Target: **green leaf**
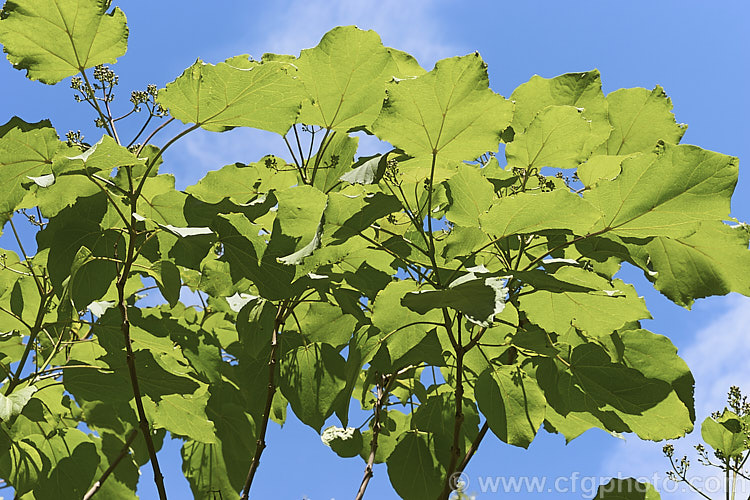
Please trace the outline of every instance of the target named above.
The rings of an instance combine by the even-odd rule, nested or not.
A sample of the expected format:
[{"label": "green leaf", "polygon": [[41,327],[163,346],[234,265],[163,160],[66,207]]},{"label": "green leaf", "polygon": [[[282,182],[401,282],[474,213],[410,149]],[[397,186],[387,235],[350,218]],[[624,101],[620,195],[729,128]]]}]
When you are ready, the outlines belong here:
[{"label": "green leaf", "polygon": [[[137,500],[135,492],[139,478],[138,467],[135,458],[135,451],[131,451],[123,458],[110,476],[102,485],[98,493],[104,497],[119,500]],[[110,433],[102,433],[102,439],[98,440],[94,438],[92,440],[98,451],[100,460],[97,472],[103,472],[115,461],[120,454],[125,444],[125,440]]]},{"label": "green leaf", "polygon": [[638,415],[657,404],[665,399],[671,390],[669,384],[660,380],[647,378],[637,370],[612,362],[610,358],[602,348],[592,343],[585,343],[574,348],[570,360],[570,369],[572,376],[564,385],[572,389],[572,384],[576,384],[586,395],[594,400],[599,407],[606,405],[625,413]]},{"label": "green leaf", "polygon": [[7,396],[0,394],[0,421],[8,421],[12,417],[20,414],[24,407],[38,389],[32,385],[17,390]]},{"label": "green leaf", "polygon": [[687,129],[687,125],[676,123],[672,110],[672,103],[660,86],[656,86],[652,91],[642,88],[621,89],[607,95],[608,117],[613,129],[607,141],[597,152],[612,155],[622,155],[638,152],[649,152],[656,146],[659,141],[674,144],[678,143]]},{"label": "green leaf", "polygon": [[[335,188],[350,170],[356,153],[359,141],[359,137],[352,137],[342,133],[334,135],[323,152],[319,152],[315,155],[307,160],[308,171],[316,170],[313,185],[323,192],[327,193]],[[317,169],[314,168],[315,163],[319,165]]]},{"label": "green leaf", "polygon": [[90,173],[101,171],[106,172],[108,175],[112,169],[125,166],[136,167],[145,167],[146,159],[142,158],[138,158],[124,147],[116,143],[114,139],[105,134],[100,140],[84,152],[78,155],[66,157],[67,162],[63,162],[59,168],[55,169],[58,173],[73,173],[78,171],[77,168],[81,163],[84,167],[83,171]]},{"label": "green leaf", "polygon": [[35,498],[75,498],[84,497],[92,482],[100,460],[94,443],[82,432],[76,429],[69,429],[51,439],[38,435],[37,445],[41,451],[45,452],[45,457],[53,460],[53,467],[48,477],[38,482],[34,487]]},{"label": "green leaf", "polygon": [[364,446],[362,435],[358,429],[350,427],[345,429],[334,426],[330,426],[324,430],[321,436],[321,440],[325,445],[330,447],[336,454],[343,458],[350,458],[358,455]]},{"label": "green leaf", "polygon": [[506,157],[509,165],[513,166],[539,169],[546,166],[564,169],[576,167],[587,158],[591,151],[586,151],[586,146],[590,144],[591,124],[583,115],[580,109],[570,106],[551,106],[538,113],[524,132],[516,134],[514,140],[506,146]]},{"label": "green leaf", "polygon": [[183,443],[181,452],[182,458],[182,470],[190,485],[194,498],[212,498],[213,494],[220,498],[226,498],[236,495],[238,490],[231,483],[226,470],[226,463],[222,455],[222,444],[209,444],[188,440]]},{"label": "green leaf", "polygon": [[185,191],[205,203],[216,204],[227,198],[233,203],[239,205],[247,203],[257,198],[262,194],[258,189],[261,182],[260,172],[253,166],[240,163],[234,163],[223,167],[218,170],[210,171],[196,184],[188,187]]},{"label": "green leaf", "polygon": [[[265,392],[267,388],[268,358],[261,361],[263,376],[258,385],[264,394],[256,400],[250,399],[237,388],[236,381],[225,380],[219,383],[212,384],[209,389],[212,393],[205,411],[216,428],[216,436],[219,442],[212,450],[215,455],[214,462],[223,462],[229,480],[233,486],[234,495],[241,489],[244,483],[253,453],[257,444],[257,436],[254,420],[260,421],[260,417],[265,401]],[[207,480],[211,481],[211,462],[204,463],[202,473],[207,476]]]},{"label": "green leaf", "polygon": [[511,445],[527,448],[534,438],[544,419],[546,405],[544,396],[538,386],[520,368],[502,365],[490,367],[481,374],[477,380],[474,392],[480,409],[487,420],[490,428],[499,439]]},{"label": "green leaf", "polygon": [[[375,456],[375,463],[384,463],[392,453],[398,443],[400,437],[410,430],[411,413],[405,414],[397,410],[393,411],[384,411],[381,415],[381,419],[380,432],[378,438],[378,445]],[[364,460],[368,459],[370,451],[370,445],[372,438],[372,430],[369,429],[362,433],[363,439],[365,445],[360,453],[360,457]],[[372,427],[372,421],[369,426]]]},{"label": "green leaf", "polygon": [[608,105],[601,88],[601,81],[598,69],[586,72],[580,73],[570,73],[547,79],[536,75],[528,82],[515,89],[510,98],[515,104],[512,126],[517,133],[526,130],[538,114],[550,106],[572,106],[581,109],[584,117],[591,121],[591,132],[583,149],[588,152],[601,144],[609,137],[612,128],[609,123],[607,111]]},{"label": "green leaf", "polygon": [[55,218],[51,219],[44,229],[37,234],[37,242],[39,250],[49,248],[48,269],[51,281],[56,288],[62,289],[62,284],[68,277],[74,260],[80,248],[84,246],[97,255],[103,254],[114,258],[113,250],[117,242],[125,243],[118,239],[116,233],[103,231],[101,224],[107,210],[107,200],[103,192],[96,195],[78,199],[75,204],[61,211]]},{"label": "green leaf", "polygon": [[27,78],[49,84],[54,84],[85,69],[104,63],[113,63],[126,52],[128,32],[125,16],[119,8],[114,8],[110,13],[106,13],[109,3],[98,0],[9,0],[3,7],[3,16],[0,21],[0,42],[15,68],[27,70]]},{"label": "green leaf", "polygon": [[701,427],[701,435],[704,441],[714,449],[725,457],[741,457],[748,448],[746,442],[747,436],[743,423],[739,417],[730,411],[725,410],[721,416],[717,418],[709,417],[704,420]]},{"label": "green leaf", "polygon": [[318,45],[314,48],[302,50],[299,58],[294,62],[309,100],[304,102],[300,116],[300,123],[319,125],[328,129],[345,130],[361,126],[368,126],[378,117],[385,95],[385,83],[393,77],[396,71],[392,56],[382,44],[379,36],[373,31],[363,31],[353,26],[336,27],[325,34]]},{"label": "green leaf", "polygon": [[214,424],[207,417],[205,411],[206,405],[210,395],[207,386],[202,386],[192,394],[167,394],[160,399],[150,413],[153,419],[153,427],[158,428],[164,428],[174,435],[186,437],[195,441],[205,443],[216,443]]},{"label": "green leaf", "polygon": [[298,305],[294,313],[295,321],[286,327],[297,330],[310,342],[317,342],[329,344],[335,347],[341,346],[347,343],[353,335],[358,320],[350,314],[344,314],[338,305],[322,302],[309,302]]},{"label": "green leaf", "polygon": [[445,290],[421,290],[407,293],[401,300],[401,304],[422,315],[431,310],[447,307],[454,309],[464,314],[469,321],[484,327],[489,327],[492,323],[495,315],[500,313],[504,309],[506,296],[508,291],[503,280],[495,277],[485,278],[476,278],[472,272],[455,280]]},{"label": "green leaf", "polygon": [[179,300],[181,287],[182,284],[179,270],[175,264],[169,260],[162,260],[155,263],[146,271],[148,275],[154,278],[161,293],[171,307],[175,306]]},{"label": "green leaf", "polygon": [[383,154],[379,154],[371,156],[360,158],[353,168],[340,176],[340,180],[354,184],[362,184],[364,185],[377,184],[383,176],[386,168],[388,156],[390,152]]},{"label": "green leaf", "polygon": [[270,241],[268,247],[267,254],[272,255],[280,254],[275,261],[287,265],[295,265],[299,264],[319,247],[322,228],[321,219],[326,206],[327,200],[325,195],[313,186],[304,185],[275,193],[279,204]]},{"label": "green leaf", "polygon": [[378,191],[372,192],[365,188],[357,186],[350,186],[339,192],[329,194],[327,204],[323,215],[324,231],[322,238],[324,244],[331,244],[349,240],[363,232],[379,219],[400,210],[402,206],[397,198]]},{"label": "green leaf", "polygon": [[663,236],[683,237],[695,231],[699,222],[729,220],[731,195],[737,182],[738,168],[738,159],[687,145],[672,145],[662,143],[655,153],[643,154],[623,160],[621,174],[612,182],[601,182],[592,189],[584,193],[584,199],[596,206],[604,215],[604,226],[619,236],[636,237]]},{"label": "green leaf", "polygon": [[693,303],[694,299],[736,292],[750,296],[750,252],[748,248],[750,233],[747,226],[743,225],[732,227],[719,222],[702,222],[694,233],[679,238],[656,237],[647,242],[643,247],[643,251],[647,256],[647,262],[640,263],[648,272],[647,276],[653,281],[655,288],[677,304],[688,307]]},{"label": "green leaf", "polygon": [[681,418],[675,414],[671,414],[671,422],[676,425],[681,421],[685,429],[692,428],[692,423],[695,418],[693,393],[694,379],[687,364],[677,354],[677,349],[667,337],[641,329],[628,330],[617,332],[623,348],[622,357],[629,367],[634,368],[649,378],[661,380],[671,384],[685,407]]},{"label": "green leaf", "polygon": [[[420,404],[414,411],[412,417],[412,425],[415,430],[430,432],[431,447],[438,462],[445,468],[449,465],[454,436],[456,408],[454,403],[455,397],[452,392],[446,391],[429,397],[420,395]],[[470,399],[464,397],[462,407],[463,421],[461,427],[458,445],[461,455],[464,455],[478,435],[479,417],[475,403]]]},{"label": "green leaf", "polygon": [[660,500],[660,495],[655,488],[651,484],[639,482],[638,480],[632,478],[620,479],[613,478],[607,483],[598,487],[596,495],[593,500]]},{"label": "green leaf", "polygon": [[373,132],[382,140],[386,141],[416,157],[436,156],[443,162],[460,162],[466,160],[473,160],[485,152],[497,150],[500,135],[510,122],[513,104],[489,90],[486,66],[477,52],[471,55],[438,61],[433,70],[417,78],[390,83],[388,87],[388,98],[381,114],[373,125]]},{"label": "green leaf", "polygon": [[628,156],[624,155],[594,155],[584,163],[578,166],[577,174],[582,183],[587,187],[593,187],[599,180],[613,180],[621,173],[621,163]]},{"label": "green leaf", "polygon": [[[232,281],[235,283],[244,278],[250,279],[258,289],[261,295],[269,299],[283,298],[288,296],[292,291],[290,285],[294,275],[294,269],[277,263],[274,256],[269,254],[265,239],[258,234],[261,228],[251,222],[242,214],[234,214],[217,217],[213,226],[219,236],[219,241],[222,245],[224,252],[220,260],[229,263]],[[284,251],[294,250],[288,247]],[[291,247],[289,238],[286,242]]]},{"label": "green leaf", "polygon": [[[11,332],[15,330],[21,333],[25,336],[30,334],[30,326],[34,324],[41,302],[38,289],[33,278],[29,276],[22,276],[21,278],[13,281],[0,299],[3,307],[2,315],[0,315],[0,326],[6,331]],[[28,269],[24,267],[18,266],[25,270],[21,272],[28,273]]]},{"label": "green leaf", "polygon": [[459,166],[457,173],[445,182],[447,190],[447,194],[450,204],[445,213],[448,220],[462,227],[479,227],[479,216],[487,211],[495,197],[493,185],[483,177],[479,168],[465,164]]},{"label": "green leaf", "polygon": [[251,61],[241,55],[216,65],[207,64],[199,59],[180,76],[159,93],[158,102],[170,111],[171,115],[184,123],[193,123],[209,131],[220,132],[236,127],[251,127],[274,132],[284,135],[294,122],[300,107],[299,82],[295,80],[293,67],[286,63]]},{"label": "green leaf", "polygon": [[679,438],[692,431],[695,418],[693,393],[695,381],[687,365],[677,354],[677,349],[666,337],[639,329],[619,332],[618,335],[622,344],[622,360],[629,367],[637,370],[649,379],[664,381],[671,385],[672,391],[660,402],[653,407],[645,410],[639,415],[617,412],[624,423],[642,439],[657,440]]},{"label": "green leaf", "polygon": [[117,268],[114,262],[98,259],[87,247],[82,246],[75,255],[70,271],[71,276],[69,282],[70,294],[76,310],[82,310],[86,308],[93,302],[97,301],[103,297],[117,276]]},{"label": "green leaf", "polygon": [[[402,305],[401,300],[409,292],[417,292],[417,283],[411,280],[393,281],[376,295],[373,305],[372,322],[375,327],[379,329],[378,340],[378,345],[385,344],[388,353],[390,365],[397,369],[412,362],[425,361],[440,364],[442,360],[440,344],[435,345],[436,338],[430,335],[430,331],[443,324],[443,318],[441,312],[437,310],[430,310],[423,314],[417,313]],[[365,355],[365,361],[370,359]]]},{"label": "green leaf", "polygon": [[276,192],[276,197],[279,204],[270,243],[271,252],[281,248],[297,250],[309,244],[319,231],[318,227],[327,203],[327,197],[317,189],[311,186],[304,185]]},{"label": "green leaf", "polygon": [[545,290],[542,284],[532,292],[519,298],[519,308],[526,313],[529,320],[549,332],[565,333],[572,326],[590,335],[597,336],[606,336],[630,322],[651,317],[643,299],[639,297],[633,287],[619,280],[610,281],[592,272],[573,266],[563,266],[551,275],[556,279],[569,284],[580,287],[581,291],[569,290]]},{"label": "green leaf", "polygon": [[400,497],[407,500],[414,499],[435,498],[440,494],[443,484],[443,472],[432,453],[428,441],[428,434],[410,431],[404,433],[387,459],[388,473],[392,485]]},{"label": "green leaf", "polygon": [[535,194],[526,192],[499,198],[494,201],[488,212],[480,216],[481,229],[496,239],[519,233],[532,233],[544,230],[555,229],[569,230],[578,235],[586,235],[601,219],[602,215],[592,204],[566,189],[556,189],[551,192]]},{"label": "green leaf", "polygon": [[392,48],[387,48],[392,58],[397,70],[395,77],[403,79],[416,77],[426,73],[426,70],[420,66],[416,59],[408,53]]},{"label": "green leaf", "polygon": [[46,120],[35,123],[27,123],[17,117],[13,117],[10,121],[0,127],[0,182],[3,186],[3,193],[0,199],[0,224],[4,225],[9,219],[12,212],[19,208],[28,191],[24,188],[24,184],[30,184],[29,178],[50,173],[55,156],[59,151],[65,148],[64,144],[59,141],[57,134],[51,126],[50,122]]},{"label": "green leaf", "polygon": [[279,386],[284,396],[288,399],[295,414],[302,422],[314,428],[319,432],[327,418],[333,413],[338,396],[345,386],[345,361],[335,349],[328,344],[314,343],[301,346],[283,355],[280,364],[280,377]]},{"label": "green leaf", "polygon": [[15,490],[17,495],[21,495],[32,490],[38,484],[38,480],[44,476],[44,463],[41,455],[37,447],[25,440],[21,440],[6,442],[7,438],[4,432],[0,440],[6,441],[3,447],[3,451],[0,455],[0,477],[4,478]]},{"label": "green leaf", "polygon": [[276,258],[276,261],[281,264],[292,266],[301,264],[304,262],[305,258],[311,256],[315,250],[319,249],[321,242],[322,228],[322,224],[319,224],[316,232],[308,243],[295,252],[291,254]]}]

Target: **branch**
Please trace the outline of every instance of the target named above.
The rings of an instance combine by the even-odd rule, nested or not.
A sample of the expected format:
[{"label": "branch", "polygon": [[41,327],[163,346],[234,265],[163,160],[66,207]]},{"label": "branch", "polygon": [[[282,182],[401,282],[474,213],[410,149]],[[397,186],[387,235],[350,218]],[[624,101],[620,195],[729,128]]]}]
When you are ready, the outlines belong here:
[{"label": "branch", "polygon": [[[112,132],[109,127],[109,123],[107,117],[101,109],[95,96],[95,89],[91,84],[85,71],[85,68],[79,67],[79,72],[83,78],[87,88],[87,91],[85,95],[87,97],[86,101],[96,110],[102,120],[103,127],[108,134],[114,138],[114,134]],[[91,100],[88,100],[90,96]]]},{"label": "branch", "polygon": [[12,215],[8,220],[12,228],[13,233],[20,250],[27,264],[27,266],[34,280],[41,297],[44,293],[43,288],[41,283],[33,268],[33,262],[29,260],[29,258],[24,248],[12,218]]},{"label": "branch", "polygon": [[433,151],[430,173],[428,190],[427,215],[426,213],[428,229],[430,259],[432,263],[438,285],[440,285],[440,278],[435,257],[435,247],[432,223],[432,194],[434,186],[434,174],[436,163],[436,159],[437,153]]},{"label": "branch", "polygon": [[372,429],[372,437],[370,445],[370,452],[362,481],[358,490],[355,500],[362,500],[370,480],[374,476],[373,467],[378,445],[378,437],[380,430],[380,412],[383,407],[385,392],[383,388],[385,377],[382,377],[380,382],[376,385],[377,397],[374,412],[374,417]]},{"label": "branch", "polygon": [[284,135],[283,139],[291,155],[295,165],[304,184],[307,184],[307,181],[304,170],[300,163],[297,159],[293,150],[289,142]]},{"label": "branch", "polygon": [[37,313],[34,325],[30,328],[29,337],[23,353],[18,365],[15,373],[7,385],[5,396],[8,396],[20,382],[22,373],[38,334],[42,329],[43,320],[45,316],[47,305],[47,300],[51,295],[51,291],[46,293],[40,293],[40,304]]},{"label": "branch", "polygon": [[669,459],[670,463],[678,478],[683,482],[684,482],[692,489],[697,493],[708,500],[712,500],[710,497],[701,491],[688,480],[685,475],[678,470],[674,462],[672,457],[670,455]]},{"label": "branch", "polygon": [[114,120],[109,105],[109,101],[106,95],[105,96],[104,103],[106,111],[106,116],[113,134],[113,137],[118,145],[121,145],[121,143],[115,127]]},{"label": "branch", "polygon": [[269,379],[267,391],[267,397],[260,430],[260,434],[257,439],[255,451],[241,495],[239,500],[247,500],[249,497],[249,491],[259,464],[262,453],[266,446],[265,437],[270,416],[273,398],[276,391],[275,375],[277,362],[278,340],[279,329],[284,324],[286,309],[286,303],[280,305],[276,317],[271,342],[271,352],[269,358]]},{"label": "branch", "polygon": [[[463,384],[463,359],[465,351],[462,342],[461,334],[462,324],[462,314],[457,315],[457,334],[454,346],[456,350],[456,386],[454,394],[455,396],[455,412],[453,438],[451,449],[451,458],[450,463],[446,471],[446,478],[443,490],[439,498],[442,500],[447,500],[453,488],[454,473],[460,456],[460,436],[464,418],[462,407],[464,391]],[[446,323],[446,328],[453,343],[453,336],[451,332],[448,312],[444,307],[443,312]]]},{"label": "branch", "polygon": [[[151,170],[156,164],[163,154],[171,145],[184,136],[200,127],[200,125],[196,124],[179,133],[171,139],[151,158],[135,191],[133,194],[133,203],[132,201],[133,210],[135,210],[135,202],[140,195]],[[172,118],[157,128],[147,140],[148,140],[157,132],[162,128],[171,122]],[[146,143],[138,150],[137,155],[141,152]]]},{"label": "branch", "polygon": [[[326,150],[332,141],[336,134],[335,130],[331,135],[331,129],[327,128],[325,133],[321,142],[319,150],[316,154],[316,159],[314,164],[312,173],[310,179],[310,185],[313,185],[316,175],[324,154]],[[327,138],[329,138],[327,143],[326,140]],[[309,164],[309,157],[308,162]]]},{"label": "branch", "polygon": [[473,457],[487,432],[489,428],[487,422],[485,421],[477,436],[472,443],[470,447],[467,451],[462,461],[458,467],[457,467],[455,472],[460,473],[464,471],[472,457]]},{"label": "branch", "polygon": [[[126,360],[139,420],[139,425],[147,446],[154,477],[154,482],[157,488],[160,500],[166,500],[167,498],[163,475],[160,468],[148,421],[143,404],[136,368],[130,333],[130,325],[125,290],[130,272],[135,259],[135,241],[137,234],[133,228],[135,221],[133,215],[136,209],[135,204],[137,193],[131,193],[131,223],[129,231],[128,245],[126,257],[116,284],[118,295],[118,307],[121,317],[121,329],[124,339],[126,351]],[[156,159],[154,159],[151,166],[155,163]]]},{"label": "branch", "polygon": [[95,495],[102,485],[124,457],[128,454],[130,446],[138,435],[138,429],[133,429],[129,435],[123,447],[118,455],[115,459],[104,472],[101,477],[97,480],[88,492],[84,495],[83,500],[90,500]]},{"label": "branch", "polygon": [[305,160],[299,135],[296,128],[296,124],[293,124],[292,128],[293,128],[294,133],[300,156],[300,160],[302,167],[306,166],[307,162],[309,162],[309,156],[307,160]]}]

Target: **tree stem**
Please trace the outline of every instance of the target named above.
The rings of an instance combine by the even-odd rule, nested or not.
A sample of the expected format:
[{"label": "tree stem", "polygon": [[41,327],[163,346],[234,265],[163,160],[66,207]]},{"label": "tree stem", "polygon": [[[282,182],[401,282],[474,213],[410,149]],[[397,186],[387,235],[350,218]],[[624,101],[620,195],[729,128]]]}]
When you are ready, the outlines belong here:
[{"label": "tree stem", "polygon": [[266,446],[265,438],[270,416],[273,399],[276,389],[275,375],[277,362],[278,350],[278,336],[279,330],[284,321],[286,304],[281,304],[277,312],[271,342],[271,352],[269,358],[269,379],[267,391],[267,396],[260,429],[260,433],[256,442],[256,448],[240,498],[242,500],[247,500],[249,497],[249,492],[263,452]]},{"label": "tree stem", "polygon": [[[464,417],[462,409],[464,391],[463,384],[463,360],[465,352],[462,342],[461,329],[462,331],[462,315],[458,314],[456,319],[457,321],[456,352],[456,385],[454,393],[455,401],[455,414],[454,421],[453,442],[451,448],[451,457],[449,465],[446,471],[446,479],[443,490],[440,496],[440,500],[447,500],[454,486],[454,475],[461,451],[460,440]],[[447,312],[443,311],[446,318],[446,327],[449,327]]]},{"label": "tree stem", "polygon": [[130,332],[130,325],[125,290],[130,272],[135,259],[135,249],[137,233],[134,228],[136,223],[133,213],[136,213],[138,194],[130,192],[131,223],[128,232],[128,246],[125,260],[116,283],[116,287],[118,294],[118,307],[121,317],[121,329],[126,351],[126,359],[139,421],[139,426],[146,442],[154,477],[154,482],[157,488],[160,500],[166,500],[167,496],[165,487],[150,429],[143,404],[140,390]]},{"label": "tree stem", "polygon": [[462,461],[458,467],[457,466],[456,472],[463,472],[471,459],[476,452],[483,439],[487,432],[489,428],[487,422],[485,422],[478,434],[467,451]]},{"label": "tree stem", "polygon": [[372,431],[373,432],[371,441],[370,452],[362,481],[358,490],[355,500],[362,500],[370,480],[373,476],[373,467],[378,445],[378,437],[380,430],[380,413],[385,401],[386,391],[383,389],[386,384],[385,379],[381,378],[380,382],[376,385],[377,391],[377,400],[376,400]]}]

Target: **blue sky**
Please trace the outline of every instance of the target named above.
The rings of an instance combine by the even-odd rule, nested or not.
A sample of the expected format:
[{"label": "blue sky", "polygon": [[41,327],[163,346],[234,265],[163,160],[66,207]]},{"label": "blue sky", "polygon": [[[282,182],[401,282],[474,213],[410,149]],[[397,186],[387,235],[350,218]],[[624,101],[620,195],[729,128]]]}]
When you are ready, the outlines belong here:
[{"label": "blue sky", "polygon": [[[746,1],[524,1],[461,2],[444,0],[378,1],[353,0],[252,2],[221,1],[208,8],[206,2],[187,0],[179,2],[132,2],[122,5],[131,28],[128,54],[114,67],[120,76],[120,105],[126,110],[128,92],[152,82],[162,87],[199,57],[211,63],[245,52],[257,57],[266,52],[292,53],[316,45],[323,33],[334,26],[352,24],[379,32],[385,44],[410,52],[428,69],[439,59],[479,51],[489,66],[491,88],[505,96],[536,73],[548,78],[562,73],[599,68],[606,93],[624,87],[662,85],[674,102],[677,121],[690,124],[683,142],[740,157],[740,178],[732,208],[734,217],[750,222],[750,173],[743,163],[750,152],[750,98],[747,91],[750,80],[750,8]],[[616,438],[600,431],[591,431],[566,446],[562,437],[541,433],[528,451],[512,448],[488,436],[467,471],[471,491],[479,498],[500,498],[502,493],[482,492],[483,477],[516,476],[547,477],[547,488],[560,476],[559,485],[575,491],[554,493],[557,499],[591,498],[593,476],[662,476],[667,467],[658,443],[641,443],[635,437]],[[689,312],[664,300],[636,271],[625,270],[622,277],[635,283],[655,318],[644,326],[671,338],[695,373],[698,421],[722,405],[729,384],[738,384],[750,393],[750,346],[744,337],[750,333],[750,300],[736,296],[703,299]],[[323,446],[316,432],[291,419],[283,429],[271,423],[266,451],[252,493],[258,498],[327,500],[353,497],[364,467],[359,459],[341,460]],[[197,131],[166,154],[166,170],[176,173],[180,187],[192,184],[210,170],[235,161],[252,161],[269,152],[284,155],[280,138],[251,130],[236,130],[220,135]],[[88,108],[74,103],[66,81],[53,88],[29,81],[7,64],[0,64],[1,123],[16,114],[31,122],[52,116],[60,134],[81,128],[90,143],[98,140]],[[170,498],[190,498],[189,488],[181,475],[177,441],[162,452]],[[366,497],[375,499],[393,498],[384,467],[377,467]],[[143,499],[157,498],[147,483],[140,493]],[[541,493],[517,493],[514,498],[541,498]],[[686,498],[690,495],[665,493],[662,498]],[[687,442],[678,444],[678,451],[689,451]],[[150,481],[150,470],[144,469],[144,484]],[[574,472],[587,479],[573,479]]]}]

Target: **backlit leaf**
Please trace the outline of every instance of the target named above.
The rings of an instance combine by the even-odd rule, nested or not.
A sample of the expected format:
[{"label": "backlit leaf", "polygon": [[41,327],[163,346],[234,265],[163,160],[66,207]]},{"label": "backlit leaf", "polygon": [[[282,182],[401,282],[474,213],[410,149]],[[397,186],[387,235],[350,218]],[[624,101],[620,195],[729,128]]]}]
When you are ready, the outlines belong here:
[{"label": "backlit leaf", "polygon": [[316,47],[302,51],[295,63],[309,100],[304,103],[300,117],[302,123],[319,125],[329,129],[344,130],[360,126],[368,126],[374,121],[380,111],[385,95],[385,83],[393,77],[396,71],[392,56],[382,44],[378,35],[373,31],[363,31],[353,26],[336,27],[327,33]]},{"label": "backlit leaf", "polygon": [[272,131],[283,135],[294,122],[300,107],[299,84],[293,77],[294,69],[289,64],[272,62],[259,63],[239,56],[215,65],[208,64],[198,60],[180,76],[159,93],[159,102],[169,110],[170,114],[184,123],[193,123],[207,130],[219,132],[242,126]]},{"label": "backlit leaf", "polygon": [[622,163],[622,172],[614,181],[600,183],[584,194],[584,199],[598,208],[604,215],[603,223],[617,235],[633,237],[664,236],[683,237],[695,231],[699,222],[706,221],[720,221],[728,219],[730,210],[729,201],[737,181],[738,169],[737,158],[701,149],[695,146],[662,144],[655,153],[647,153],[626,159]]},{"label": "backlit leaf", "polygon": [[436,156],[443,162],[458,162],[474,159],[485,152],[497,150],[501,133],[509,123],[512,115],[512,104],[489,89],[486,68],[479,54],[475,54],[438,61],[433,70],[417,78],[388,84],[388,97],[382,113],[373,126],[373,130],[378,137],[404,150],[407,154],[418,157]]},{"label": "backlit leaf", "polygon": [[11,63],[18,69],[26,69],[28,78],[50,84],[54,84],[85,69],[104,63],[114,63],[117,58],[125,54],[127,47],[128,30],[124,13],[117,7],[107,14],[108,2],[93,0],[9,0],[3,8],[4,15],[0,21],[0,40]]}]

